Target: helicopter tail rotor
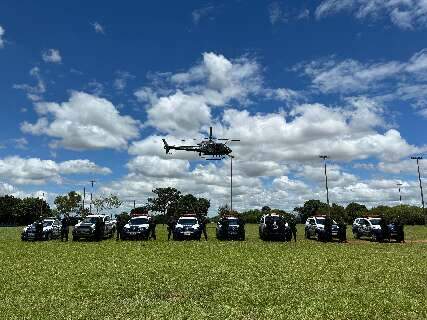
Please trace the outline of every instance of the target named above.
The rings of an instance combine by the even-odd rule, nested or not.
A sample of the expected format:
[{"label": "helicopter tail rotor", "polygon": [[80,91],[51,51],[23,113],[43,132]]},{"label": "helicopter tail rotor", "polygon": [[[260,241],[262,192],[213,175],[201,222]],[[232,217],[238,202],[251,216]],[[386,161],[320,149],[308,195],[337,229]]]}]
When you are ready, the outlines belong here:
[{"label": "helicopter tail rotor", "polygon": [[169,145],[168,144],[165,139],[162,139],[164,144],[164,149],[166,150],[166,154],[169,154],[170,149],[171,149]]}]

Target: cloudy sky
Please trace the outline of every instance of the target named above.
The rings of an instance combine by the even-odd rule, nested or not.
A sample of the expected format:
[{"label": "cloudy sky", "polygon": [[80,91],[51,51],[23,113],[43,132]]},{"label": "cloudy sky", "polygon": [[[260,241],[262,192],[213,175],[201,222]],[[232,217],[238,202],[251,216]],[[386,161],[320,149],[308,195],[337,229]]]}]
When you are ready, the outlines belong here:
[{"label": "cloudy sky", "polygon": [[[203,138],[211,125],[215,136],[242,140],[230,145],[234,154],[234,207],[241,210],[260,207],[264,205],[291,210],[311,198],[326,200],[320,154],[327,154],[331,201],[343,205],[355,200],[370,207],[380,204],[397,205],[399,197],[396,183],[402,183],[402,198],[405,203],[420,204],[416,162],[409,156],[426,154],[427,146],[427,2],[423,0],[215,1],[160,1],[133,3],[94,1],[73,1],[66,4],[58,1],[45,1],[43,7],[32,1],[4,1],[0,2],[0,96],[1,100],[0,171],[0,194],[45,196],[51,204],[55,196],[73,190],[90,189],[89,180],[95,179],[95,195],[117,193],[129,208],[133,200],[143,205],[154,187],[170,186],[211,199],[211,215],[221,205],[229,203],[230,161],[209,162],[182,151],[166,156],[162,144],[162,138],[179,145],[182,139]],[[420,162],[422,176],[427,177],[427,165],[424,160]]]}]

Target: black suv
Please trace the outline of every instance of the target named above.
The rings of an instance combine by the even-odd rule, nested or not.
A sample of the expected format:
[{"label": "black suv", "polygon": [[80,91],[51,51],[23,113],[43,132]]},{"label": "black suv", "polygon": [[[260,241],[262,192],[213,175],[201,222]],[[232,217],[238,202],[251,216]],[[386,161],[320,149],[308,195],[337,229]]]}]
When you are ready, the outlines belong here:
[{"label": "black suv", "polygon": [[233,216],[222,216],[218,222],[216,228],[216,236],[218,240],[241,240],[241,241],[245,240],[245,229],[243,220],[237,217]]},{"label": "black suv", "polygon": [[261,218],[259,228],[259,235],[261,240],[270,240],[287,241],[291,241],[292,235],[290,227],[286,221],[284,217],[278,214],[272,213],[273,214],[263,215]]}]

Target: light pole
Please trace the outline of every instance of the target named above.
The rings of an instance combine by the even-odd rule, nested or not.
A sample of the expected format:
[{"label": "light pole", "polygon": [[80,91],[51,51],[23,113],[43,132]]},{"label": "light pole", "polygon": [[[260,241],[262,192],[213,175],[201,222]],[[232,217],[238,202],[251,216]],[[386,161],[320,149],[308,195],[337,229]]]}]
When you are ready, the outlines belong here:
[{"label": "light pole", "polygon": [[231,163],[230,161],[230,212],[232,215],[233,211],[233,160],[234,156],[230,155],[229,155]]},{"label": "light pole", "polygon": [[321,155],[318,157],[324,160],[324,170],[325,178],[326,194],[327,198],[328,212],[330,211],[329,200],[328,185],[327,168],[327,163],[328,156],[326,155]]},{"label": "light pole", "polygon": [[402,205],[402,201],[401,190],[402,183],[397,183],[396,185],[398,186],[399,196],[400,207]]},{"label": "light pole", "polygon": [[425,224],[427,224],[427,217],[425,213],[425,208],[423,194],[422,182],[420,173],[419,160],[421,160],[424,158],[420,156],[414,156],[416,157],[411,157],[411,159],[416,160],[418,172],[419,183],[420,189],[421,197],[423,212],[425,219]]},{"label": "light pole", "polygon": [[93,180],[88,181],[91,182],[91,187],[90,202],[90,215],[92,212],[92,205],[93,199],[94,183],[97,181]]}]

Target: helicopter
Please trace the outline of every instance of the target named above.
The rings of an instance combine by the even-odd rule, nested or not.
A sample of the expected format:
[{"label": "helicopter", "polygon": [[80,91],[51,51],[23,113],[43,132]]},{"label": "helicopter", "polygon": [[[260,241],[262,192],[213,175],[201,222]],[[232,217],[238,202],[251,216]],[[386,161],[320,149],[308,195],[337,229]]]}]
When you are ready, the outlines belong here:
[{"label": "helicopter", "polygon": [[[177,150],[190,151],[199,153],[199,157],[205,156],[209,156],[210,158],[202,157],[208,160],[222,160],[227,156],[231,157],[232,149],[226,144],[229,142],[241,141],[238,139],[234,139],[214,138],[212,134],[212,127],[210,127],[209,132],[209,137],[203,140],[195,145],[185,145],[179,146],[169,145],[166,141],[166,139],[162,139],[164,144],[164,149],[166,150],[166,154],[169,154],[170,150]],[[226,141],[224,142],[215,142],[217,141]]]}]

